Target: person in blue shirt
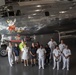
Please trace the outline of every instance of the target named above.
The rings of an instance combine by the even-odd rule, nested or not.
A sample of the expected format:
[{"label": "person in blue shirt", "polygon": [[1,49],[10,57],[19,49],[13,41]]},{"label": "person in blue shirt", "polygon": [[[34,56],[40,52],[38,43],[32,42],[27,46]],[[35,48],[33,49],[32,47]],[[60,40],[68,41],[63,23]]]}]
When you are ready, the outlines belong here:
[{"label": "person in blue shirt", "polygon": [[19,59],[19,48],[17,43],[16,42],[14,48],[13,46],[13,51],[15,58],[15,63],[18,63]]}]

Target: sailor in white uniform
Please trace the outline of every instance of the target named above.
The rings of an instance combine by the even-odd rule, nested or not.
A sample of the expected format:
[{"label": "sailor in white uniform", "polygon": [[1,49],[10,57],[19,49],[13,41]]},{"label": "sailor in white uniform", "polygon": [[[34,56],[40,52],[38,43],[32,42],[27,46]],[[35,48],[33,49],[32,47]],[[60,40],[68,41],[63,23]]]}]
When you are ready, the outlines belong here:
[{"label": "sailor in white uniform", "polygon": [[52,38],[51,39],[48,43],[49,48],[51,49],[50,57],[50,59],[53,53],[53,49],[54,50],[57,44]]},{"label": "sailor in white uniform", "polygon": [[8,53],[8,60],[11,67],[12,67],[13,62],[13,58],[12,49],[12,45],[13,44],[9,43],[9,47],[8,45],[6,50]]},{"label": "sailor in white uniform", "polygon": [[60,45],[59,43],[59,48],[61,52],[60,62],[62,59],[63,61],[63,54],[62,53],[64,48],[65,50],[65,46],[66,46],[63,41],[62,39]]},{"label": "sailor in white uniform", "polygon": [[69,47],[66,45],[66,47],[63,51],[63,68],[61,69],[65,69],[66,66],[67,70],[69,70],[69,61],[71,53],[71,50],[67,48]]},{"label": "sailor in white uniform", "polygon": [[50,46],[50,48],[52,52],[55,48],[57,44],[52,38],[48,43],[49,48]]},{"label": "sailor in white uniform", "polygon": [[39,46],[41,47],[37,49],[37,52],[39,59],[38,58],[39,64],[39,70],[42,66],[42,69],[44,69],[44,63],[46,50],[44,49],[42,45]]},{"label": "sailor in white uniform", "polygon": [[57,70],[59,70],[59,65],[61,52],[59,49],[58,45],[53,51],[53,62],[54,64],[53,69],[55,69],[56,68],[56,64],[57,64]]}]

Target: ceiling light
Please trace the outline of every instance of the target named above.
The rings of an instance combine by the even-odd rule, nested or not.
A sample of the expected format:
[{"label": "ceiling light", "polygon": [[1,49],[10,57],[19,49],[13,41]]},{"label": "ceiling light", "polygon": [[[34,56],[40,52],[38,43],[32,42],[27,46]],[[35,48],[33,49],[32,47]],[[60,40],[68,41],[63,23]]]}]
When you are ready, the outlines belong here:
[{"label": "ceiling light", "polygon": [[32,15],[36,15],[36,13],[35,13]]},{"label": "ceiling light", "polygon": [[28,16],[29,19],[33,17],[29,16]]},{"label": "ceiling light", "polygon": [[69,9],[72,9],[74,7],[69,7]]},{"label": "ceiling light", "polygon": [[56,15],[51,15],[52,17]]},{"label": "ceiling light", "polygon": [[59,11],[61,12],[58,12],[62,14],[68,12],[66,11]]},{"label": "ceiling light", "polygon": [[40,9],[36,9],[38,10],[34,10],[38,12],[38,11],[42,11]]},{"label": "ceiling light", "polygon": [[41,5],[37,5],[36,7],[41,7]]},{"label": "ceiling light", "polygon": [[27,18],[32,18],[30,16]]}]

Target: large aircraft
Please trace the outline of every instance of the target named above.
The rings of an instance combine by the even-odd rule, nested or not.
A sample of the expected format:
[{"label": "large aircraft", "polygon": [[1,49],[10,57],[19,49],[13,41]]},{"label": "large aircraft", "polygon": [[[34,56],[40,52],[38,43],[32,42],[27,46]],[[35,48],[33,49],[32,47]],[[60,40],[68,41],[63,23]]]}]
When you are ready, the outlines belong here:
[{"label": "large aircraft", "polygon": [[[1,6],[0,7],[0,32],[1,36],[5,35],[9,36],[16,35],[22,35],[20,36],[26,35],[24,36],[31,35],[35,35],[46,34],[50,33],[50,34],[54,33],[58,33],[59,35],[59,37],[72,37],[76,38],[76,2],[74,1],[57,1],[53,0],[49,1],[45,0],[39,1],[25,1],[19,2],[22,0],[17,1],[19,0],[13,0],[17,2],[10,2],[9,4],[8,0],[7,0],[7,3],[5,5]],[[2,56],[6,56],[6,54],[5,50],[1,50],[0,53]],[[6,37],[1,40],[5,39],[9,39],[11,37]],[[10,1],[12,0],[9,0]]]},{"label": "large aircraft", "polygon": [[0,32],[1,34],[14,35],[18,34],[23,35],[35,35],[40,34],[55,33],[65,33],[67,30],[69,34],[70,33],[72,32],[76,33],[76,2],[72,1],[56,1],[50,0],[52,1],[31,1],[15,2],[7,3],[7,4],[0,7]]}]

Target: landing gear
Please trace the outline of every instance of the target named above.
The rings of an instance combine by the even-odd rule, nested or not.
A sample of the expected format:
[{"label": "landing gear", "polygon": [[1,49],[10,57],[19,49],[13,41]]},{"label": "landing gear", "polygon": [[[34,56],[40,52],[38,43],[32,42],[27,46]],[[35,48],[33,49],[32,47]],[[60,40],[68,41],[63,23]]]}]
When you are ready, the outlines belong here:
[{"label": "landing gear", "polygon": [[2,45],[0,49],[0,56],[4,57],[8,55],[7,54],[6,49],[7,45]]}]

